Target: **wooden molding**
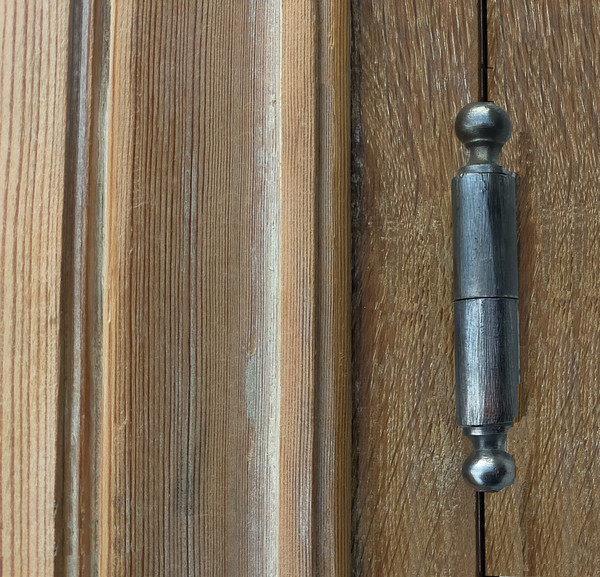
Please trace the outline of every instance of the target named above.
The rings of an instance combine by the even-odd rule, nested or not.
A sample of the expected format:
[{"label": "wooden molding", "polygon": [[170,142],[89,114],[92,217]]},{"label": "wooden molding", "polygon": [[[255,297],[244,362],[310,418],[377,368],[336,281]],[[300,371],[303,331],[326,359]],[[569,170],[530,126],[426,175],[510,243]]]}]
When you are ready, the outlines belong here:
[{"label": "wooden molding", "polygon": [[169,575],[346,575],[349,567],[350,463],[349,337],[348,18],[347,5],[267,2],[250,7],[206,2],[196,5],[114,4],[112,15],[104,330],[101,574],[154,574],[168,568]]},{"label": "wooden molding", "polygon": [[245,4],[88,1],[40,7],[9,1],[3,14],[1,153],[5,174],[0,225],[2,420],[0,571],[12,575],[277,575],[347,575],[350,565],[350,493],[349,44],[348,7],[345,2]]}]

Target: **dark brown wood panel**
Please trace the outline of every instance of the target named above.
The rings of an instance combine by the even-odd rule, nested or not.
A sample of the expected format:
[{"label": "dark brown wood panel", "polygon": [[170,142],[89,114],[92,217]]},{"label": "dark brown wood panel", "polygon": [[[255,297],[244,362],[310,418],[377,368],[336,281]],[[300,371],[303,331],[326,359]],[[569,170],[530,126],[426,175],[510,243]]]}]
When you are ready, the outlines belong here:
[{"label": "dark brown wood panel", "polygon": [[591,1],[548,0],[528,3],[513,0],[493,2],[494,66],[494,100],[511,114],[514,133],[504,156],[506,166],[518,172],[518,212],[519,224],[521,363],[520,419],[510,436],[517,467],[517,480],[513,488],[490,499],[490,570],[493,574],[562,577],[600,575],[600,434],[600,362],[598,357],[600,342],[600,193],[600,100],[597,87],[600,83],[600,40],[595,32],[600,26],[600,5]]},{"label": "dark brown wood panel", "polygon": [[464,448],[454,415],[451,215],[450,182],[463,157],[452,131],[456,112],[470,99],[469,86],[473,86],[472,47],[476,25],[473,2],[358,2],[353,3],[353,238],[354,284],[353,290],[354,436],[353,562],[355,575],[462,575],[474,565],[473,496],[459,477]]},{"label": "dark brown wood panel", "polygon": [[[353,2],[353,275],[354,435],[353,566],[355,575],[465,575],[474,572],[474,498],[459,476],[467,448],[455,423],[452,332],[450,180],[463,160],[459,144],[452,134],[456,111],[476,95],[476,2],[357,2]],[[511,489],[488,498],[489,574],[572,577],[598,574],[600,550],[600,505],[596,492],[600,471],[598,430],[600,422],[598,343],[600,338],[598,225],[600,221],[598,108],[599,8],[594,2],[571,3],[557,0],[541,2],[490,2],[491,98],[513,116],[514,136],[505,148],[504,165],[519,173],[518,194],[522,361],[519,420],[509,436],[517,467],[517,481]]]}]

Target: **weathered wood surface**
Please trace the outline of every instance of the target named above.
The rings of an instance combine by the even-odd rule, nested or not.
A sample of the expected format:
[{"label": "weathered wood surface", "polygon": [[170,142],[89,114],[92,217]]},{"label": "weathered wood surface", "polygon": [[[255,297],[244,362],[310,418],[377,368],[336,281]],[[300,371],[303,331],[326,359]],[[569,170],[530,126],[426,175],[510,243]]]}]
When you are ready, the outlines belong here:
[{"label": "weathered wood surface", "polygon": [[59,429],[60,331],[61,274],[64,190],[68,53],[64,38],[68,37],[68,1],[33,6],[8,1],[0,8],[0,164],[2,171],[0,183],[0,419],[2,448],[0,462],[0,574],[13,576],[48,575],[53,572],[56,535],[54,513],[58,461],[56,441]]},{"label": "weathered wood surface", "polygon": [[2,11],[0,154],[5,171],[1,196],[0,251],[0,319],[2,449],[0,507],[2,521],[0,575],[97,575],[100,398],[101,272],[102,202],[103,194],[101,117],[107,106],[104,96],[104,27],[109,24],[106,1],[79,3],[58,2],[53,4],[5,2]]},{"label": "weathered wood surface", "polygon": [[0,464],[0,575],[173,576],[347,575],[350,569],[350,418],[349,6],[344,2],[244,3],[87,0],[83,2],[34,3],[6,2],[2,8],[0,156],[4,172],[0,209],[0,333],[2,454]]},{"label": "weathered wood surface", "polygon": [[[309,4],[119,3],[53,3],[52,7],[8,1],[2,10],[0,154],[5,173],[0,209],[0,349],[2,368],[1,549],[3,574],[346,575],[349,567],[348,419],[347,8],[344,3]],[[354,1],[354,451],[353,570],[356,575],[462,575],[474,565],[473,498],[458,476],[466,448],[454,423],[452,360],[450,179],[463,158],[451,129],[456,112],[475,92],[475,4]],[[598,42],[599,8],[592,3],[491,3],[492,98],[511,113],[516,131],[504,154],[505,164],[519,173],[522,364],[521,417],[510,436],[519,472],[515,487],[489,499],[490,572],[515,575],[592,575],[600,563],[598,399],[598,194]]]},{"label": "weathered wood surface", "polygon": [[[476,94],[476,2],[353,2],[353,277],[354,425],[353,570],[355,575],[466,575],[474,570],[474,497],[460,479],[460,465],[468,450],[455,423],[453,393],[450,181],[463,157],[452,131],[456,112]],[[599,439],[600,414],[598,348],[600,337],[598,242],[600,169],[598,113],[598,41],[599,9],[593,2],[569,3],[563,0],[524,3],[512,1],[490,2],[490,31],[492,67],[491,98],[511,114],[515,131],[503,154],[504,164],[519,173],[518,193],[522,360],[521,417],[509,437],[517,465],[517,483],[507,491],[488,498],[489,574],[569,577],[597,575],[600,562]]]},{"label": "weathered wood surface", "polygon": [[347,575],[350,564],[350,472],[349,317],[350,298],[349,203],[348,11],[344,3],[280,3],[156,2],[112,3],[111,58],[104,320],[101,526],[101,575]]},{"label": "weathered wood surface", "polygon": [[63,248],[63,211],[65,200],[65,156],[68,80],[68,2],[29,6],[24,3],[8,1],[0,8],[0,164],[2,171],[0,187],[0,419],[2,448],[0,462],[0,574],[14,576],[47,575],[52,574],[59,531],[55,524],[55,490],[60,467],[60,447],[56,445],[60,429],[61,365],[60,333],[62,326],[60,310],[63,287],[61,266],[68,257]]},{"label": "weathered wood surface", "polygon": [[107,108],[109,0],[70,3],[68,39],[62,39],[69,51],[64,191],[60,318],[60,363],[59,426],[56,441],[58,460],[54,512],[56,528],[55,561],[54,574],[68,577],[78,575],[97,576],[99,568],[99,514],[100,438],[102,395],[102,300],[104,261],[104,218],[106,155],[105,121]]}]

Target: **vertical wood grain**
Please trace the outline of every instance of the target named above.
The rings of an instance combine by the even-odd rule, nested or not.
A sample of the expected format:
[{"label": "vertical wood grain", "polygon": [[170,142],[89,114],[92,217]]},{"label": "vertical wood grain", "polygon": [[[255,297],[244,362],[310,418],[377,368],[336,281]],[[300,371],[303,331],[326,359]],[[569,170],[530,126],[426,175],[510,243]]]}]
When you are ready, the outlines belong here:
[{"label": "vertical wood grain", "polygon": [[317,76],[318,80],[317,115],[319,157],[316,212],[317,280],[316,287],[317,315],[315,419],[315,490],[314,499],[316,530],[312,535],[317,547],[312,575],[344,577],[351,571],[351,398],[350,365],[351,345],[350,300],[351,294],[350,161],[350,7],[347,1],[317,2],[318,49]]},{"label": "vertical wood grain", "polygon": [[60,341],[61,265],[63,257],[63,222],[67,101],[69,2],[31,3],[7,1],[0,8],[0,164],[2,172],[0,199],[0,421],[2,449],[0,463],[0,573],[9,576],[52,575],[56,541],[55,512],[55,490],[59,451],[57,439],[61,409],[59,404],[60,374]]},{"label": "vertical wood grain", "polygon": [[349,213],[349,19],[344,2],[282,4],[272,1],[242,4],[85,1],[49,4],[7,2],[2,9],[2,80],[1,157],[5,172],[0,221],[2,405],[0,573],[10,575],[347,575],[350,566]]},{"label": "vertical wood grain", "polygon": [[282,575],[345,575],[349,572],[350,516],[350,477],[349,310],[350,306],[349,233],[349,13],[343,2],[326,2],[318,6],[308,1],[282,5],[282,161],[281,166],[282,294],[282,385],[281,442],[282,464],[280,482],[281,507],[280,570]]},{"label": "vertical wood grain", "polygon": [[600,342],[600,308],[598,298],[600,283],[599,247],[600,199],[597,186],[600,181],[600,101],[598,97],[600,45],[596,31],[600,25],[600,7],[594,2],[570,3],[558,0],[547,0],[539,3],[493,2],[493,29],[495,50],[493,98],[512,115],[513,137],[506,148],[505,164],[519,175],[517,194],[519,222],[521,365],[520,419],[510,436],[517,467],[517,481],[512,489],[490,499],[490,572],[513,575],[561,577],[597,574],[600,563],[600,501],[598,497],[600,478],[600,409],[598,346]]},{"label": "vertical wood grain", "polygon": [[314,479],[313,475],[315,420],[317,320],[315,316],[316,282],[316,234],[318,166],[317,119],[317,49],[314,5],[306,1],[282,6],[282,59],[287,65],[282,68],[281,84],[282,112],[282,145],[281,190],[286,199],[282,203],[282,262],[291,265],[282,267],[281,292],[282,333],[281,448],[282,459],[280,473],[280,569],[282,575],[310,575],[316,546],[311,537],[316,528],[312,503]]},{"label": "vertical wood grain", "polygon": [[111,58],[104,315],[101,525],[101,573],[115,575],[343,575],[349,568],[349,357],[348,32],[347,9],[333,2],[317,9],[310,3],[188,3],[132,2],[112,5]]},{"label": "vertical wood grain", "polygon": [[105,191],[106,148],[105,127],[107,101],[109,0],[87,0],[70,4],[68,37],[69,55],[67,86],[67,103],[68,115],[66,123],[64,197],[62,224],[62,247],[60,321],[60,386],[58,399],[57,468],[54,516],[56,527],[56,540],[54,551],[56,576],[98,575],[100,443],[101,409],[103,222]]}]

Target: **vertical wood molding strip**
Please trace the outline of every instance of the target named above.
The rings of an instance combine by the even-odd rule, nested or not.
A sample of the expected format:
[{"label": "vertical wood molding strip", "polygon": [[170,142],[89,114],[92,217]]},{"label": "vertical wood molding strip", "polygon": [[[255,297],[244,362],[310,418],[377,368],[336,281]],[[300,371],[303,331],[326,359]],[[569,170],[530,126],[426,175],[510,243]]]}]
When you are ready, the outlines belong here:
[{"label": "vertical wood molding strip", "polygon": [[70,3],[68,44],[69,50],[64,195],[62,227],[62,252],[60,319],[60,376],[55,509],[56,540],[55,551],[55,574],[67,577],[79,575],[97,576],[99,568],[99,497],[102,364],[102,335],[103,245],[106,156],[106,126],[110,0],[87,0]]},{"label": "vertical wood molding strip", "polygon": [[344,2],[327,2],[317,8],[305,1],[296,3],[265,2],[242,5],[223,3],[148,2],[114,3],[112,8],[105,267],[101,506],[101,575],[347,575],[349,566],[350,462],[349,341],[348,8]]},{"label": "vertical wood molding strip", "polygon": [[100,431],[100,404],[102,241],[104,189],[104,160],[103,116],[106,110],[106,26],[108,22],[108,0],[79,2],[57,2],[53,4],[6,2],[2,11],[1,95],[0,144],[4,174],[0,214],[0,300],[2,311],[0,320],[2,457],[0,464],[0,509],[3,527],[0,536],[0,575],[98,575],[98,490]]},{"label": "vertical wood molding strip", "polygon": [[350,390],[349,382],[350,344],[349,113],[349,5],[334,1],[321,3],[301,2],[283,3],[281,78],[282,144],[281,180],[282,234],[281,300],[282,304],[281,474],[280,575],[347,575],[350,569]]}]

